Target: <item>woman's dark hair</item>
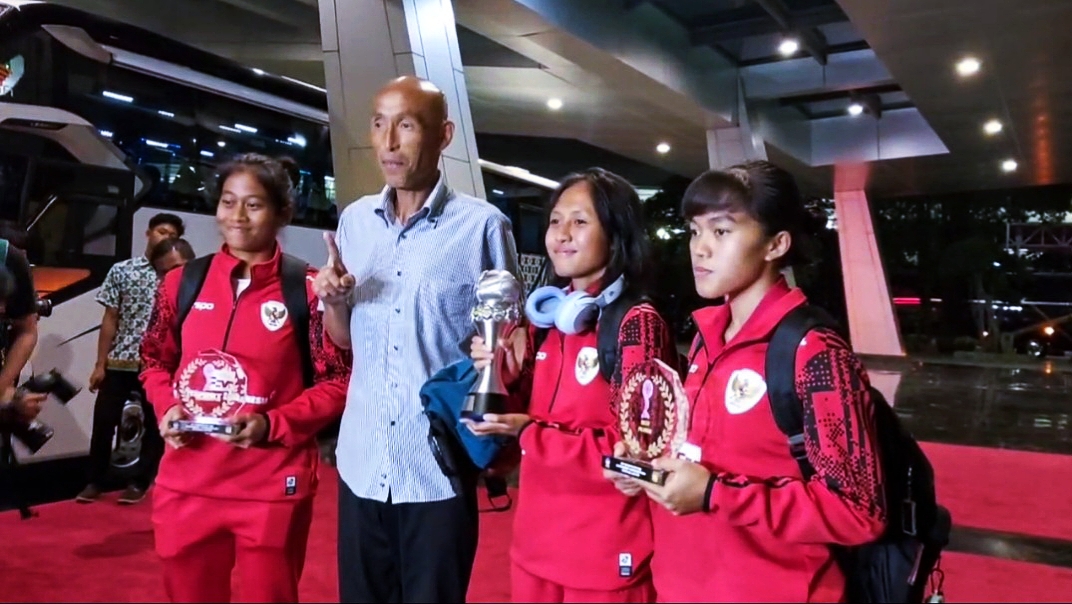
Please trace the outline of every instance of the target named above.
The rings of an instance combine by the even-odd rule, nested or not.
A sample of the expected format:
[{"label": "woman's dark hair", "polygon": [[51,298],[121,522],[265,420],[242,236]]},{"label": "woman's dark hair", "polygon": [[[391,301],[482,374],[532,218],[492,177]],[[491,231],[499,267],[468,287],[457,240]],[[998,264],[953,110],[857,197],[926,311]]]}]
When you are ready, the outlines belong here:
[{"label": "woman's dark hair", "polygon": [[743,212],[755,220],[761,225],[766,236],[771,237],[782,231],[789,232],[792,246],[780,262],[780,267],[804,264],[810,261],[809,255],[808,230],[814,219],[806,208],[795,179],[785,170],[767,161],[757,160],[733,166],[723,171],[708,171],[696,178],[685,191],[682,201],[682,214],[687,221],[710,212]]},{"label": "woman's dark hair", "polygon": [[255,153],[247,153],[236,157],[219,168],[217,179],[217,200],[222,194],[223,188],[228,178],[237,173],[243,172],[252,175],[269,195],[267,201],[277,213],[288,218],[292,217],[294,208],[294,189],[299,173],[296,163],[291,158],[283,157],[277,159]]},{"label": "woman's dark hair", "polygon": [[[625,292],[639,293],[646,290],[646,280],[650,274],[651,253],[640,200],[634,187],[621,176],[601,168],[589,169],[566,176],[552,194],[546,208],[546,223],[550,223],[550,216],[562,194],[571,187],[580,183],[585,183],[590,193],[598,219],[605,233],[610,251],[607,266],[602,283],[605,287],[624,274]],[[551,282],[558,286],[565,286],[568,280],[555,276]]]}]

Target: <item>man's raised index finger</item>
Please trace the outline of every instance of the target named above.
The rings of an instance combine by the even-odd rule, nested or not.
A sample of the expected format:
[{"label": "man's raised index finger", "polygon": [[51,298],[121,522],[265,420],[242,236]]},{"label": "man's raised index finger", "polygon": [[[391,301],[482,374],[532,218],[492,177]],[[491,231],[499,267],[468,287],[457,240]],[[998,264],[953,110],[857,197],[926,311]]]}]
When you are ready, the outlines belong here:
[{"label": "man's raised index finger", "polygon": [[327,248],[327,255],[328,253],[327,264],[344,269],[336,242],[334,233],[325,231],[323,235]]}]

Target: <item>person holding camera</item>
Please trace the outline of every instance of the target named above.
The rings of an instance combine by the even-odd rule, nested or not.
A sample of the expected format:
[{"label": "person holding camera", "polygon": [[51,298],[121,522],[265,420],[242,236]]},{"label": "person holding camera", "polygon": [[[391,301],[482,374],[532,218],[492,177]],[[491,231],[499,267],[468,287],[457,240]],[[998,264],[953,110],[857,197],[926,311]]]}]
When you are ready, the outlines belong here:
[{"label": "person holding camera", "polygon": [[[24,252],[11,244],[5,239],[0,239],[0,301],[0,313],[6,328],[4,345],[0,349],[0,392],[7,392],[15,387],[21,373],[36,347],[38,336],[37,296],[34,285],[31,268]],[[2,400],[11,400],[8,396]]]},{"label": "person holding camera", "polygon": [[[150,260],[154,248],[164,241],[181,237],[184,232],[183,220],[172,214],[162,213],[151,217],[146,234],[147,244],[143,255],[117,263],[109,271],[97,296],[97,301],[105,307],[98,339],[98,353],[96,365],[89,381],[89,391],[98,393],[94,409],[93,425],[90,446],[90,464],[87,486],[75,497],[78,503],[92,503],[101,496],[101,484],[109,470],[115,432],[121,420],[125,404],[135,394],[146,401],[138,375],[141,368],[140,345],[147,328],[160,276]],[[142,404],[144,430],[138,466],[128,485],[117,500],[120,505],[129,505],[141,502],[154,478],[164,447],[151,404]]]},{"label": "person holding camera", "polygon": [[35,393],[25,392],[10,387],[5,394],[0,397],[0,433],[7,434],[19,427],[35,420],[41,410],[41,406],[48,395],[47,393]]}]

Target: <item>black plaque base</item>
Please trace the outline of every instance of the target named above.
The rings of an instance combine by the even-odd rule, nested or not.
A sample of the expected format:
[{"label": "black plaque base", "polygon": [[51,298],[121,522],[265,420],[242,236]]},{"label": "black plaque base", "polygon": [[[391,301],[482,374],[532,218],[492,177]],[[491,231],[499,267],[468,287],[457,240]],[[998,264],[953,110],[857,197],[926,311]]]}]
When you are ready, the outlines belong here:
[{"label": "black plaque base", "polygon": [[233,435],[238,433],[241,429],[241,426],[222,421],[174,420],[169,423],[169,427],[180,432]]},{"label": "black plaque base", "polygon": [[650,463],[638,460],[621,458],[607,455],[603,457],[603,467],[614,472],[640,480],[662,486],[665,482],[667,475],[666,471],[654,468]]},{"label": "black plaque base", "polygon": [[475,422],[482,422],[484,413],[490,413],[497,414],[502,413],[506,408],[508,396],[500,393],[470,393],[460,414],[460,418]]}]

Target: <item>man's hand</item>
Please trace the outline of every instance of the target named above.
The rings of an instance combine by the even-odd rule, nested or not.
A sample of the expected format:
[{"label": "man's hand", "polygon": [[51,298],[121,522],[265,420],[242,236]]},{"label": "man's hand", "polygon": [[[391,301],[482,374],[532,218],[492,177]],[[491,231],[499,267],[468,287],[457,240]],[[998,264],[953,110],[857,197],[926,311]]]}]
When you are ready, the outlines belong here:
[{"label": "man's hand", "polygon": [[189,416],[181,404],[176,404],[167,411],[159,422],[159,431],[166,443],[177,449],[187,444],[191,435],[171,428],[169,422],[185,419]]},{"label": "man's hand", "polygon": [[352,292],[356,284],[356,280],[353,275],[349,274],[341,260],[339,251],[333,234],[325,231],[324,238],[327,247],[328,257],[326,264],[320,269],[313,283],[314,291],[326,306],[342,306],[347,305]]},{"label": "man's hand", "polygon": [[[603,477],[611,481],[617,489],[627,496],[631,497],[635,496],[641,492],[643,488],[640,482],[634,478],[603,468]],[[620,441],[613,446],[613,456],[620,458],[629,458],[626,444]]]},{"label": "man's hand", "polygon": [[711,475],[709,471],[701,465],[683,459],[667,457],[654,459],[653,467],[670,472],[663,486],[643,482],[641,484],[651,499],[661,504],[675,515],[686,515],[702,510],[707,486]]},{"label": "man's hand", "polygon": [[89,379],[88,386],[89,392],[97,392],[99,389],[105,377],[105,370],[106,368],[104,364],[99,364],[94,367],[94,369]]},{"label": "man's hand", "polygon": [[243,449],[262,442],[267,436],[268,423],[266,418],[263,414],[255,413],[236,415],[231,421],[240,428],[239,433],[232,435],[212,435],[223,441]]},{"label": "man's hand", "polygon": [[31,421],[35,419],[40,412],[43,404],[48,395],[44,393],[31,393],[19,390],[9,387],[5,389],[2,399],[4,401],[10,401],[14,408],[14,410],[20,417],[26,421]]}]

